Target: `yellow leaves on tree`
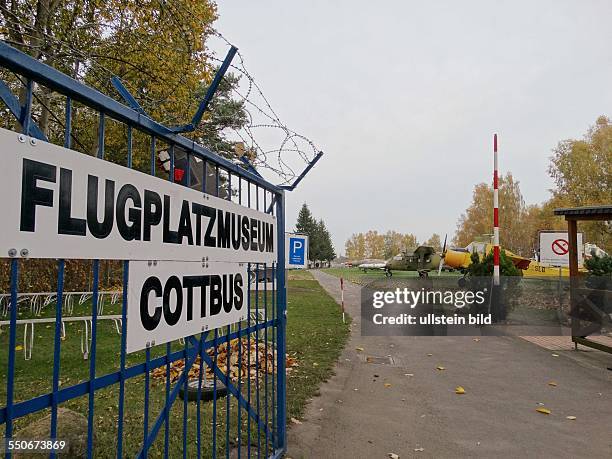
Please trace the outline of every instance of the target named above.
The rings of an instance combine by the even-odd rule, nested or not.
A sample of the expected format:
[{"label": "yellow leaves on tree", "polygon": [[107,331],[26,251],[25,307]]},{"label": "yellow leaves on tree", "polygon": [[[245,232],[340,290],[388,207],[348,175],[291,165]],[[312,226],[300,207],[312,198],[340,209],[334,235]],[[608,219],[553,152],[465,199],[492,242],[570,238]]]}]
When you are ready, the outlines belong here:
[{"label": "yellow leaves on tree", "polygon": [[394,231],[388,231],[383,234],[373,230],[363,233],[353,234],[349,240],[347,240],[345,247],[347,257],[352,260],[360,260],[368,258],[377,259],[387,259],[399,253],[404,250],[416,247],[417,243],[416,237],[412,234],[404,234]]}]

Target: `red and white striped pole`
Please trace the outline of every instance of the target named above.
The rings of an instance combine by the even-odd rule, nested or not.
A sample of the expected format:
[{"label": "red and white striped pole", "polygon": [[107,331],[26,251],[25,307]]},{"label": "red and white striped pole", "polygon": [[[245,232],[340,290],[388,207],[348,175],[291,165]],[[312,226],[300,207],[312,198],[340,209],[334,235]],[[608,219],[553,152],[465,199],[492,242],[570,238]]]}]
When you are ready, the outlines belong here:
[{"label": "red and white striped pole", "polygon": [[493,208],[494,230],[494,241],[493,251],[494,261],[493,284],[500,285],[500,258],[499,235],[499,205],[498,182],[498,153],[497,134],[494,134],[493,147],[494,145],[494,163],[493,186],[493,202],[494,210]]},{"label": "red and white striped pole", "polygon": [[344,297],[344,286],[343,277],[340,278],[341,292],[341,301],[342,315],[343,323],[345,323],[345,316]]}]

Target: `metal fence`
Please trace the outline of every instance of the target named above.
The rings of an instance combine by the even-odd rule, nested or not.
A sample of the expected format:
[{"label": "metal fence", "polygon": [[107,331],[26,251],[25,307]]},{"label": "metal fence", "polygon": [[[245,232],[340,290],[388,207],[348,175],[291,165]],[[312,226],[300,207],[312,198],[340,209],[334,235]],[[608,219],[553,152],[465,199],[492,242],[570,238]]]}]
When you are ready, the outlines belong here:
[{"label": "metal fence", "polygon": [[[10,271],[10,287],[2,301],[9,317],[0,326],[1,355],[6,361],[1,377],[5,384],[6,405],[0,409],[0,420],[6,439],[17,438],[33,424],[48,422],[47,438],[62,439],[62,407],[82,414],[86,420],[84,454],[88,457],[203,457],[280,456],[286,448],[286,395],[285,344],[286,306],[284,236],[284,189],[266,181],[253,170],[241,167],[144,115],[125,93],[128,107],[7,45],[0,42],[0,96],[7,108],[2,118],[5,129],[20,130],[24,135],[83,151],[73,131],[77,106],[81,121],[85,112],[96,119],[95,151],[85,152],[132,169],[137,154],[140,159],[138,167],[148,169],[148,173],[221,198],[276,216],[278,249],[275,264],[250,263],[247,301],[248,313],[245,321],[128,355],[126,349],[127,284],[130,262],[124,260],[119,285],[103,285],[99,260],[90,260],[92,291],[78,292],[83,300],[75,304],[73,292],[63,290],[68,275],[66,260],[56,260],[56,292],[44,292],[39,300],[19,286],[24,254],[1,254]],[[55,134],[48,138],[33,121],[32,111],[45,109],[55,113]],[[120,290],[119,301],[99,307],[104,291]],[[107,128],[112,124],[114,142],[112,156],[105,151]],[[52,107],[41,107],[37,93],[54,102]],[[27,359],[19,358],[21,331]],[[121,133],[124,144],[117,147],[117,132]],[[143,166],[142,158],[147,156],[149,164]],[[22,104],[14,94],[21,94]]]}]

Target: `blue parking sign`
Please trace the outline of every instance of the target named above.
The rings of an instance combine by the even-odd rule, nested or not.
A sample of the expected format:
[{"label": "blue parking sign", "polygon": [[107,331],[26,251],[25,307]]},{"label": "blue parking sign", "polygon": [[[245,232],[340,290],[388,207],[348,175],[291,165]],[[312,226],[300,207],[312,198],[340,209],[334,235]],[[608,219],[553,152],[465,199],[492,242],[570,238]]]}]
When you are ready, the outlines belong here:
[{"label": "blue parking sign", "polygon": [[305,252],[306,242],[304,238],[298,237],[291,237],[289,243],[289,263],[293,265],[305,265]]},{"label": "blue parking sign", "polygon": [[285,265],[286,269],[308,269],[309,239],[308,235],[300,233],[285,233]]}]

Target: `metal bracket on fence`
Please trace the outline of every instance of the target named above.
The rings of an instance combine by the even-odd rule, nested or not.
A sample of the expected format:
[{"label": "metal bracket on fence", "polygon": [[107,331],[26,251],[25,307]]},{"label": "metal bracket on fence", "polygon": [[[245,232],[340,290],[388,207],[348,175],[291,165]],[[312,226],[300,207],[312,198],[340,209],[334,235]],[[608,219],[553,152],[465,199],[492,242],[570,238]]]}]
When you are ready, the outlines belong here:
[{"label": "metal bracket on fence", "polygon": [[190,123],[182,126],[179,126],[169,129],[173,132],[177,133],[192,132],[198,127],[202,119],[203,115],[211,101],[222,79],[230,65],[233,58],[237,51],[237,47],[231,46],[222,64],[216,74],[199,106]]},{"label": "metal bracket on fence", "polygon": [[248,171],[260,177],[262,177],[249,160],[245,155],[244,155],[240,157],[240,159],[246,166]]},{"label": "metal bracket on fence", "polygon": [[121,319],[113,319],[113,320],[117,334],[120,335],[121,335],[121,326],[122,322]]},{"label": "metal bracket on fence", "polygon": [[[10,295],[5,296],[5,303],[2,310],[2,314],[6,317],[12,306],[11,302]],[[16,304],[17,303],[16,308],[21,303],[22,303],[28,299],[28,297],[26,296],[19,296],[18,295]]]},{"label": "metal bracket on fence", "polygon": [[83,321],[85,326],[84,330],[84,334],[81,335],[81,351],[83,354],[84,360],[87,360],[89,357],[90,343],[91,339],[89,331],[92,327],[91,319],[86,319]]},{"label": "metal bracket on fence", "polygon": [[149,117],[144,110],[137,101],[130,93],[117,76],[111,77],[111,82],[117,91],[125,101],[131,109],[143,115]]},{"label": "metal bracket on fence", "polygon": [[83,305],[88,299],[92,297],[92,293],[90,292],[85,292],[83,293],[82,293],[79,299],[79,305]]},{"label": "metal bracket on fence", "polygon": [[[0,80],[0,97],[15,118],[20,122],[24,116],[23,108],[8,86],[4,82]],[[28,135],[44,141],[48,141],[48,139],[39,127],[38,127],[31,118],[28,127]]]},{"label": "metal bracket on fence", "polygon": [[73,314],[74,308],[74,295],[72,294],[65,294],[64,303],[63,301],[64,309],[65,313],[70,315]]},{"label": "metal bracket on fence", "polygon": [[46,296],[44,301],[43,306],[47,306],[56,299],[57,295],[56,293],[51,293]]},{"label": "metal bracket on fence", "polygon": [[42,309],[43,305],[42,305],[40,300],[40,296],[36,295],[32,295],[30,298],[30,309],[31,313],[35,316],[40,316],[42,312]]},{"label": "metal bracket on fence", "polygon": [[302,172],[290,186],[281,186],[282,189],[289,191],[293,191],[301,181],[306,175],[314,166],[319,160],[322,157],[323,153],[322,151],[319,151],[315,157],[313,158]]},{"label": "metal bracket on fence", "polygon": [[[24,340],[23,344],[24,352],[24,358],[27,362],[27,360],[31,360],[33,347],[34,337],[34,322],[26,322],[24,326]],[[30,336],[28,340],[28,328],[30,328]]]},{"label": "metal bracket on fence", "polygon": [[8,312],[8,306],[10,302],[10,295],[6,294],[4,295],[0,295],[0,314],[5,318]]},{"label": "metal bracket on fence", "polygon": [[103,315],[104,307],[104,292],[100,292],[98,295],[97,313],[99,317],[100,316]]}]

